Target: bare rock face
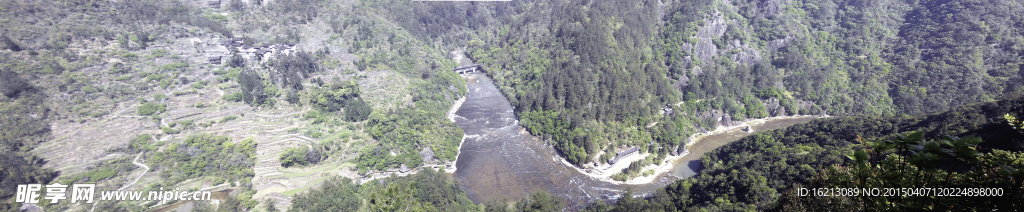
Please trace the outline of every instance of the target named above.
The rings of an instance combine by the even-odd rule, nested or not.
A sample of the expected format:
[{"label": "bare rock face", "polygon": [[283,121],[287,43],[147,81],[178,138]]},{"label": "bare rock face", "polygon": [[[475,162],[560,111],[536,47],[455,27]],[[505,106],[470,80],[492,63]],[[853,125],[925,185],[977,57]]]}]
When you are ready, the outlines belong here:
[{"label": "bare rock face", "polygon": [[730,115],[727,113],[723,113],[720,120],[720,125],[727,127],[735,126],[735,125],[739,123],[735,123],[731,118],[731,115]]},{"label": "bare rock face", "polygon": [[[693,45],[689,43],[684,43],[680,45],[680,49],[685,52],[691,52],[693,49]],[[689,59],[689,56],[687,56],[687,59]]]},{"label": "bare rock face", "polygon": [[779,104],[779,100],[773,97],[765,101],[765,105],[766,109],[769,114],[769,116],[782,116],[786,115],[785,108],[783,107]]},{"label": "bare rock face", "polygon": [[688,84],[689,79],[687,75],[686,76],[685,74],[681,76],[675,86],[676,89],[680,89],[686,87]]},{"label": "bare rock face", "polygon": [[712,16],[712,19],[705,21],[704,25],[699,28],[696,37],[698,41],[694,50],[694,55],[700,60],[705,62],[709,61],[719,53],[717,47],[713,42],[713,38],[722,36],[726,31],[728,27],[721,13],[716,11]]},{"label": "bare rock face", "polygon": [[430,147],[424,147],[424,148],[420,153],[421,157],[422,157],[424,162],[433,162],[434,158],[434,153]]},{"label": "bare rock face", "polygon": [[768,17],[772,17],[776,15],[781,11],[782,3],[778,0],[767,0],[763,2],[762,1],[761,6],[760,6],[764,14]]},{"label": "bare rock face", "polygon": [[669,151],[672,156],[679,156],[687,153],[688,152],[686,146],[687,143],[689,143],[689,138],[686,138],[681,141],[680,140],[680,144],[676,146],[670,151]]},{"label": "bare rock face", "polygon": [[703,72],[701,68],[699,67],[701,66],[695,66],[692,71],[693,72],[695,76],[699,76],[699,75],[703,74]]},{"label": "bare rock face", "polygon": [[730,43],[728,48],[731,50],[734,49],[740,49],[740,51],[730,56],[730,59],[736,62],[741,63],[747,65],[752,65],[761,60],[761,56],[759,52],[755,49],[750,47],[749,44],[742,44],[739,40],[735,40]]},{"label": "bare rock face", "polygon": [[786,46],[786,45],[791,39],[788,35],[786,38],[778,39],[767,42],[767,48],[772,54],[777,53],[779,49]]}]

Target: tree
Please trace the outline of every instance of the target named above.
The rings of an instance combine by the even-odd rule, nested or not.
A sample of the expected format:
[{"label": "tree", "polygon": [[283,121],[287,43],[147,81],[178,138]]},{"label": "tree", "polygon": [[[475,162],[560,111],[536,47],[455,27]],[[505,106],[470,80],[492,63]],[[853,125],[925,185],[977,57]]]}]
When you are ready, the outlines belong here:
[{"label": "tree", "polygon": [[158,114],[163,112],[166,111],[166,105],[164,104],[159,104],[151,102],[146,102],[137,108],[137,114],[141,116],[147,116],[155,114]]},{"label": "tree", "polygon": [[302,105],[300,103],[300,101],[299,96],[297,91],[293,89],[288,89],[288,91],[286,93],[286,101],[292,104]]},{"label": "tree", "polygon": [[[270,212],[276,212],[278,211],[275,205],[275,200],[271,198],[268,198],[265,204],[265,211]],[[236,1],[238,0],[234,0]]]},{"label": "tree", "polygon": [[[941,191],[946,188],[963,188],[967,190],[933,193],[924,193],[917,195],[921,191],[911,190],[913,195],[899,191],[903,195],[887,196],[870,195],[866,194],[832,198],[791,198],[784,207],[790,210],[819,210],[827,208],[850,210],[889,211],[914,211],[925,210],[948,211],[983,209],[989,211],[1013,210],[1022,206],[1019,200],[1024,194],[1024,174],[1020,160],[1024,157],[1024,153],[999,150],[986,154],[979,153],[977,148],[982,138],[971,136],[963,138],[947,136],[934,140],[924,140],[924,132],[910,132],[879,141],[871,142],[858,138],[860,148],[847,156],[853,162],[848,166],[833,166],[822,172],[812,181],[810,187],[833,188],[937,188]],[[1002,191],[1000,195],[986,195],[993,197],[973,198],[983,192],[987,194],[994,191],[973,188],[995,188]],[[977,193],[972,195],[963,194]]]},{"label": "tree", "polygon": [[281,153],[280,157],[280,161],[283,167],[287,167],[296,166],[296,165],[301,166],[309,164],[309,159],[308,161],[307,152],[309,151],[308,146],[302,145],[299,147],[295,147],[286,149]]},{"label": "tree", "polygon": [[277,55],[276,59],[273,63],[274,69],[278,74],[275,75],[281,77],[280,81],[285,85],[282,87],[289,87],[298,90],[302,90],[303,88],[301,81],[312,73],[316,72],[321,68],[315,57],[308,53],[304,52],[297,52],[293,54],[281,54]]},{"label": "tree", "polygon": [[239,78],[239,84],[241,85],[242,93],[242,100],[247,103],[253,106],[257,106],[263,104],[266,100],[268,95],[265,91],[263,81],[259,75],[254,71],[250,69],[245,69],[240,73]]},{"label": "tree", "polygon": [[347,121],[356,122],[366,120],[372,112],[372,107],[370,106],[360,98],[357,97],[352,100],[349,100],[345,108],[345,117]]},{"label": "tree", "polygon": [[11,38],[6,35],[0,35],[0,44],[2,44],[4,48],[9,49],[13,51],[20,51],[22,50],[20,46],[15,43]]},{"label": "tree", "polygon": [[13,71],[5,70],[0,70],[0,93],[1,93],[9,98],[17,98],[20,93],[30,90],[35,89],[27,81],[19,76],[19,74]]},{"label": "tree", "polygon": [[347,80],[345,81],[332,83],[314,92],[311,97],[310,103],[319,109],[325,111],[337,111],[343,106],[345,106],[347,100],[358,97],[360,92],[358,85],[355,80]]},{"label": "tree", "polygon": [[558,211],[562,208],[563,203],[561,199],[555,196],[550,195],[547,191],[543,190],[533,194],[526,199],[517,203],[516,207],[518,211],[529,212],[543,212]]},{"label": "tree", "polygon": [[368,204],[369,211],[427,211],[429,206],[427,206],[415,198],[416,193],[416,189],[410,189],[411,186],[407,184],[391,183],[386,185],[384,189],[370,193],[368,199]]},{"label": "tree", "polygon": [[[244,67],[245,65],[245,59],[240,56],[237,52],[233,52],[233,53],[229,60],[228,61],[228,65],[231,67],[235,68]],[[234,0],[237,1],[239,0]]]}]

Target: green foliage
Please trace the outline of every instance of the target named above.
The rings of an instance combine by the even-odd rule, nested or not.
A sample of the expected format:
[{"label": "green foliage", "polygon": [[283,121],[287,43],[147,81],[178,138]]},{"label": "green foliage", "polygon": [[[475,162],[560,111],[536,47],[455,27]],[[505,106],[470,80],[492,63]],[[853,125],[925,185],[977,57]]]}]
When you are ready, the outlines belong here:
[{"label": "green foliage", "polygon": [[[643,210],[807,210],[820,210],[824,207],[852,210],[886,209],[890,207],[905,207],[908,211],[921,205],[933,205],[931,210],[947,210],[940,201],[961,201],[953,199],[908,199],[885,197],[888,202],[915,203],[911,205],[870,206],[874,200],[843,198],[810,198],[794,196],[799,188],[856,187],[947,187],[935,182],[950,183],[949,187],[1002,187],[1006,193],[1024,194],[1020,188],[1006,185],[1008,175],[999,171],[1004,164],[1015,170],[1020,170],[1004,159],[1014,157],[1024,149],[1024,143],[1017,139],[1021,134],[1007,126],[1002,117],[1006,114],[1021,114],[1020,108],[1024,108],[1024,97],[1016,96],[997,102],[974,104],[927,116],[862,116],[822,119],[781,129],[754,134],[704,154],[701,160],[702,170],[695,176],[675,182],[653,196]],[[988,198],[993,204],[978,202],[978,208],[1003,208],[1011,203],[998,203],[1002,199]],[[878,178],[860,178],[874,175],[856,175],[857,166],[869,168]],[[981,155],[989,161],[970,159],[975,151],[989,148],[992,152]],[[866,185],[849,183],[881,183],[887,180],[918,181],[910,184],[895,183]],[[868,148],[850,142],[858,140],[880,140]],[[871,165],[852,163],[859,158],[870,158]],[[939,135],[965,136],[965,138],[943,137]],[[885,151],[876,151],[881,144]],[[830,168],[839,165],[851,168]],[[979,170],[970,173],[958,170]],[[1021,198],[1009,195],[1002,198]],[[853,152],[853,160],[846,156]],[[987,141],[978,144],[978,139]],[[977,138],[966,138],[971,135]]]},{"label": "green foliage", "polygon": [[178,122],[181,128],[181,129],[185,130],[190,129],[193,127],[194,121],[193,119],[188,119],[190,120],[185,120]]},{"label": "green foliage", "polygon": [[222,97],[225,100],[235,102],[239,102],[243,100],[243,92],[234,92],[236,93],[231,93],[227,94]]},{"label": "green foliage", "polygon": [[150,56],[147,56],[148,59],[161,58],[169,53],[164,49],[155,49],[150,51]]},{"label": "green foliage", "polygon": [[303,77],[319,71],[320,65],[311,54],[304,52],[297,52],[293,54],[283,55],[278,55],[275,61],[269,62],[269,63],[273,64],[275,71],[280,74],[275,76],[282,77],[278,80],[284,83],[283,87],[299,90],[303,89],[302,83]]},{"label": "green foliage", "polygon": [[300,166],[304,166],[310,164],[309,159],[308,161],[306,156],[309,151],[308,146],[302,145],[299,147],[287,148],[281,153],[280,157],[280,161],[283,167]]},{"label": "green foliage", "polygon": [[153,137],[147,134],[140,134],[134,138],[129,141],[128,149],[132,152],[147,151],[154,151],[157,147],[150,142],[154,141]]},{"label": "green foliage", "polygon": [[243,101],[253,106],[258,106],[268,102],[267,101],[269,96],[265,86],[262,78],[254,71],[250,69],[246,69],[239,74],[238,81],[241,86],[242,100]]},{"label": "green foliage", "polygon": [[[179,96],[193,94],[199,93],[194,89],[191,90],[183,91],[176,91],[172,92],[172,95],[177,96]],[[201,103],[200,104],[201,106]]]},{"label": "green foliage", "polygon": [[219,122],[222,123],[226,123],[226,122],[234,120],[238,118],[238,116],[232,115],[230,116],[226,116],[222,118]]},{"label": "green foliage", "polygon": [[174,63],[165,64],[159,68],[161,71],[172,71],[179,70],[183,68],[185,68],[189,66],[187,63],[176,62]]},{"label": "green foliage", "polygon": [[[49,109],[45,103],[46,96],[41,90],[24,80],[15,72],[0,68],[0,93],[4,93],[0,98],[0,115],[0,125],[5,130],[0,130],[0,199],[12,199],[16,193],[17,184],[47,184],[57,177],[57,172],[44,168],[38,163],[44,160],[28,152],[50,135],[49,123],[45,115]],[[1,201],[0,210],[17,210],[12,201]],[[32,114],[36,114],[38,118],[32,118]]]},{"label": "green foliage", "polygon": [[[319,188],[296,196],[289,211],[431,211],[477,211],[481,210],[468,199],[461,188],[443,172],[439,172],[432,169],[424,169],[415,174],[402,177],[395,176],[390,178],[382,179],[360,185],[347,178],[336,178],[325,181]],[[556,197],[549,197],[545,202],[559,201]]]},{"label": "green foliage", "polygon": [[172,143],[165,151],[147,153],[149,159],[145,160],[153,167],[165,167],[171,176],[165,179],[166,183],[173,184],[187,179],[207,176],[220,177],[230,181],[235,181],[253,177],[254,173],[252,167],[255,162],[255,156],[256,142],[250,138],[244,139],[236,144],[227,137],[202,134],[197,135],[190,135],[181,143]]},{"label": "green foliage", "polygon": [[286,101],[290,103],[291,104],[301,105],[300,102],[299,94],[293,89],[288,89],[288,90],[286,93]]},{"label": "green foliage", "polygon": [[141,116],[147,116],[162,113],[167,110],[166,109],[166,104],[161,104],[150,102],[146,102],[137,107],[137,114]]},{"label": "green foliage", "polygon": [[200,80],[193,83],[192,88],[197,89],[203,89],[208,83],[208,81]]},{"label": "green foliage", "polygon": [[746,109],[746,113],[749,118],[764,118],[769,116],[762,102],[751,95],[747,95],[743,102]]},{"label": "green foliage", "polygon": [[315,107],[323,111],[337,111],[343,106],[345,106],[347,100],[358,97],[360,93],[358,85],[355,80],[349,80],[332,83],[312,93],[310,103]]},{"label": "green foliage", "polygon": [[101,182],[102,180],[109,179],[121,173],[129,172],[138,167],[131,164],[130,161],[133,157],[123,157],[125,158],[102,162],[91,168],[85,172],[65,177],[62,184],[83,183],[92,183]]},{"label": "green foliage", "polygon": [[1017,116],[1013,114],[1008,113],[1004,115],[1004,117],[1008,122],[1011,127],[1015,130],[1016,130],[1022,134],[1024,134],[1024,122],[1019,118],[1017,118]]},{"label": "green foliage", "polygon": [[985,195],[994,197],[979,198],[960,195],[979,191],[949,191],[957,195],[909,195],[883,196],[861,195],[857,197],[834,198],[823,201],[819,198],[806,198],[794,197],[783,207],[789,210],[813,210],[825,208],[842,208],[877,211],[922,211],[926,210],[943,211],[951,211],[967,209],[1006,210],[1021,207],[1022,202],[1013,200],[1022,198],[1024,180],[1018,179],[1024,172],[1016,171],[1024,167],[1024,153],[998,150],[983,155],[977,151],[977,145],[983,141],[979,137],[970,136],[963,138],[946,136],[933,140],[925,140],[923,132],[912,132],[894,135],[888,139],[871,142],[859,139],[860,144],[854,145],[855,151],[846,156],[851,160],[847,167],[830,167],[812,180],[810,185],[834,188],[891,188],[994,188],[1003,189],[1003,195]]},{"label": "green foliage", "polygon": [[211,20],[218,22],[227,22],[227,17],[221,14],[217,13],[204,13],[203,16],[204,17]]},{"label": "green foliage", "polygon": [[499,201],[490,201],[486,206],[486,210],[489,211],[513,212],[511,211],[534,212],[557,211],[562,210],[563,202],[559,197],[553,196],[546,191],[543,190],[532,194],[527,198],[516,203],[510,208],[505,202]]},{"label": "green foliage", "polygon": [[165,134],[176,134],[180,132],[179,130],[169,127],[161,127],[162,132]]},{"label": "green foliage", "polygon": [[[646,173],[654,170],[648,170],[647,172],[641,173],[642,169],[647,166],[652,164],[656,160],[660,163],[664,158],[667,154],[667,149],[662,147],[662,154],[652,154],[645,159],[641,160],[633,161],[627,168],[623,169],[621,173],[617,173],[611,176],[613,179],[619,181],[625,181],[637,177],[650,175]],[[659,155],[662,157],[657,157]]]},{"label": "green foliage", "polygon": [[357,122],[362,121],[367,119],[372,112],[372,107],[370,106],[360,98],[356,98],[356,99],[348,101],[345,108],[345,120],[352,122]]},{"label": "green foliage", "polygon": [[[535,10],[526,4],[507,9],[519,11],[510,16],[551,17],[550,24],[542,24],[548,28],[528,27],[539,23],[537,19],[510,18],[497,26],[490,36],[480,36],[485,40],[473,41],[474,47],[466,50],[471,58],[482,65],[512,104],[524,125],[532,133],[549,139],[567,160],[577,165],[592,161],[595,154],[609,145],[609,141],[635,134],[654,134],[644,127],[654,121],[669,122],[677,118],[659,115],[663,108],[669,108],[679,102],[682,95],[672,84],[677,81],[676,76],[669,75],[670,69],[665,58],[660,53],[659,41],[653,38],[658,28],[658,4],[621,1],[597,1],[593,2],[569,1],[540,6],[551,10]],[[608,126],[635,130],[589,132],[585,133],[588,129],[603,128]],[[679,131],[695,131],[692,125],[680,125],[671,133],[658,134],[669,135]],[[665,137],[655,142],[676,143],[684,137]],[[648,136],[641,136],[625,142],[639,143]],[[551,33],[530,33],[542,31]]]},{"label": "green foliage", "polygon": [[13,71],[5,70],[0,70],[0,89],[0,93],[9,98],[17,98],[22,92],[29,91],[33,91],[35,88],[24,79],[20,75]]},{"label": "green foliage", "polygon": [[22,49],[19,45],[6,35],[0,35],[0,44],[2,44],[2,46],[0,46],[0,49],[9,49],[13,51],[21,51]]},{"label": "green foliage", "polygon": [[[389,168],[398,168],[402,163],[412,168],[423,164],[423,160],[419,153],[424,147],[430,147],[434,152],[436,158],[442,161],[454,161],[459,143],[463,135],[463,131],[444,117],[443,112],[432,112],[422,109],[409,109],[401,108],[389,114],[383,114],[379,112],[371,113],[366,123],[366,132],[375,139],[382,141],[374,145],[368,145],[361,150],[358,160],[358,165],[361,170],[383,170]],[[390,155],[394,151],[396,155]]]},{"label": "green foliage", "polygon": [[227,63],[229,67],[235,68],[244,67],[245,63],[245,59],[241,57],[238,53],[233,53],[231,57],[228,59]]}]

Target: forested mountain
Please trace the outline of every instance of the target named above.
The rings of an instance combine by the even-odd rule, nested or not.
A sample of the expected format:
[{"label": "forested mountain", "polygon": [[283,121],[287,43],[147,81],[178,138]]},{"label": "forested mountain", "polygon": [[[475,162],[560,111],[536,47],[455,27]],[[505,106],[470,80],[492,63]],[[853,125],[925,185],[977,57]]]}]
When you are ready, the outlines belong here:
[{"label": "forested mountain", "polygon": [[[142,1],[13,1],[0,1],[0,104],[2,136],[0,179],[0,211],[34,206],[14,202],[14,190],[20,183],[96,183],[98,190],[151,189],[162,187],[203,188],[215,186],[233,191],[221,206],[225,210],[249,210],[273,195],[282,200],[314,186],[329,176],[306,174],[309,168],[357,179],[372,172],[424,165],[420,150],[432,150],[432,163],[442,164],[454,161],[462,131],[444,116],[455,100],[466,95],[464,81],[450,69],[455,67],[442,43],[420,38],[421,28],[403,28],[404,21],[390,20],[385,11],[414,8],[411,4],[390,6],[390,1],[373,2],[309,0],[241,1],[146,0]],[[142,210],[173,207],[151,201],[97,204],[96,210]],[[54,210],[76,210],[91,205],[64,203],[38,206]],[[258,194],[256,189],[262,185],[275,187]],[[288,207],[291,202],[281,201],[278,206]]]},{"label": "forested mountain", "polygon": [[[0,114],[4,114],[0,119],[0,143],[0,183],[0,200],[15,197],[17,185],[38,182],[47,182],[55,178],[57,174],[50,169],[42,168],[46,161],[27,151],[50,136],[50,127],[45,123],[48,110],[44,103],[46,95],[35,86],[31,84],[17,73],[12,71],[0,70]],[[0,202],[0,210],[13,210],[8,203]]]},{"label": "forested mountain", "polygon": [[[635,147],[660,159],[687,143],[691,135],[766,117],[803,115],[836,117],[752,136],[705,155],[701,174],[677,182],[646,200],[627,196],[613,207],[598,202],[587,210],[814,210],[823,207],[858,209],[891,209],[858,198],[832,202],[792,197],[792,189],[802,186],[856,186],[854,177],[875,176],[864,164],[879,164],[880,169],[950,176],[933,182],[978,186],[1020,181],[979,180],[978,175],[1011,176],[1020,170],[1021,133],[1010,126],[1024,109],[1017,92],[1024,91],[1024,4],[1015,0],[879,0],[665,0],[457,2],[350,0],[103,1],[99,0],[39,1],[15,0],[0,2],[0,184],[0,211],[21,207],[10,199],[18,183],[97,183],[104,189],[132,186],[137,172],[162,177],[134,184],[138,188],[227,184],[236,192],[225,207],[241,210],[253,209],[259,200],[287,199],[279,204],[298,210],[392,210],[402,206],[425,210],[476,210],[456,184],[431,171],[391,181],[330,182],[319,190],[303,193],[331,173],[369,179],[431,163],[442,166],[456,159],[463,131],[444,116],[456,101],[469,93],[448,54],[462,51],[485,71],[513,105],[521,125],[553,146],[568,162],[582,167],[604,163],[620,150]],[[486,207],[495,210],[547,210],[559,202],[542,193],[512,207]],[[967,152],[976,140],[968,136],[978,136],[981,155],[954,155],[939,159],[918,157],[926,145],[939,152]],[[891,167],[903,158],[947,162],[963,167]],[[972,203],[990,209],[1013,210],[1016,194]],[[156,202],[138,204],[99,204],[100,209],[148,209]],[[56,203],[45,207],[69,210],[88,206]],[[324,195],[354,195],[322,204]],[[869,159],[855,155],[861,150],[879,153]],[[133,156],[154,167],[133,166]],[[938,205],[933,210],[957,210],[954,206]],[[69,150],[84,144],[95,150]],[[899,202],[920,203],[915,199],[895,199]],[[905,175],[884,180],[907,180]]]},{"label": "forested mountain", "polygon": [[332,179],[324,184],[319,188],[298,196],[292,205],[287,211],[480,211],[481,209],[466,197],[463,190],[457,186],[456,182],[446,177],[444,172],[438,172],[429,169],[416,175],[378,180],[361,185],[353,183],[351,179]]},{"label": "forested mountain", "polygon": [[[710,211],[759,210],[815,211],[842,208],[841,210],[1001,210],[1021,207],[1019,200],[1024,194],[1020,178],[1024,166],[1024,136],[1017,125],[1006,121],[1007,114],[1019,117],[1024,109],[1024,96],[1016,96],[993,102],[971,104],[931,115],[855,116],[821,119],[787,128],[760,133],[746,137],[705,154],[701,160],[703,169],[699,175],[678,181],[644,200],[629,201],[615,205],[615,209],[630,211],[692,211],[702,209]],[[853,151],[869,149],[863,146],[864,142],[898,141],[912,135],[911,131],[920,133],[917,139],[931,142],[947,140],[950,135],[956,140],[967,140],[974,136],[981,142],[970,148],[977,151],[967,157],[976,159],[964,161],[956,159],[962,155],[916,163],[912,161],[925,152],[924,143],[905,152],[892,150],[870,153],[875,165],[886,159],[888,164],[914,168],[904,168],[908,174],[898,169],[887,172],[880,167],[876,175],[868,175],[863,179],[887,181],[889,184],[871,186],[847,184],[835,175],[848,175],[855,172],[835,172],[856,167]],[[947,187],[1002,188],[1005,193],[1001,196],[928,198],[938,195],[927,195],[921,199],[889,197],[870,198],[802,197],[797,195],[797,189],[848,187],[866,188],[907,187]],[[943,170],[931,175],[909,174],[915,171],[929,168]],[[608,211],[614,209],[599,204],[590,206],[595,211]],[[960,151],[950,147],[949,152]],[[920,181],[921,177],[932,181]],[[903,162],[899,158],[910,158]]]},{"label": "forested mountain", "polygon": [[[502,23],[467,43],[470,56],[483,65],[513,103],[524,125],[534,133],[548,136],[568,160],[577,164],[596,160],[593,155],[601,150],[610,151],[621,145],[660,146],[673,147],[687,135],[751,118],[787,115],[870,115],[917,114],[939,111],[971,102],[990,101],[1006,92],[1020,90],[1024,53],[1022,30],[1021,5],[1012,1],[855,1],[585,1],[508,3],[516,13],[499,16]],[[642,128],[655,122],[661,123],[650,129]]]}]

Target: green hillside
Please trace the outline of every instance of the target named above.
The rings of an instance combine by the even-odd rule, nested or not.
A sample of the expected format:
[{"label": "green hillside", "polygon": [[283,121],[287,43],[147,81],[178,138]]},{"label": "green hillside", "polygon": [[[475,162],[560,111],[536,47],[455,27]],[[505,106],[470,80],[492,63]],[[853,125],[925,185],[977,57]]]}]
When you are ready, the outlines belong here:
[{"label": "green hillside", "polygon": [[[813,116],[826,118],[780,130],[758,133],[705,154],[699,175],[676,182],[652,196],[637,199],[628,195],[611,205],[598,201],[585,210],[711,210],[1012,210],[1019,208],[1022,141],[1018,117],[1024,117],[1024,3],[1012,0],[919,0],[915,1],[813,0],[666,0],[455,2],[366,0],[132,0],[128,1],[82,0],[43,1],[11,0],[0,4],[0,130],[0,210],[16,210],[25,204],[14,203],[15,187],[30,183],[97,183],[99,189],[206,188],[221,185],[235,193],[224,199],[227,209],[254,210],[270,205],[298,210],[395,210],[401,206],[425,211],[502,210],[550,210],[561,202],[544,192],[518,203],[490,202],[485,209],[468,202],[464,191],[428,167],[454,166],[464,132],[445,114],[468,92],[463,78],[451,70],[460,63],[451,59],[464,55],[481,66],[513,106],[520,125],[546,141],[569,163],[585,169],[604,165],[617,152],[634,147],[648,156],[614,179],[632,178],[647,164],[681,152],[694,135],[770,117]],[[795,190],[811,186],[1001,187],[1012,193],[996,198],[808,198],[793,196]],[[165,206],[153,202],[97,204],[100,210],[147,210]],[[64,203],[40,206],[48,210],[86,210],[94,206]],[[408,174],[403,167],[427,172],[386,180],[394,174]],[[354,195],[334,202],[321,199],[326,195]]]}]

